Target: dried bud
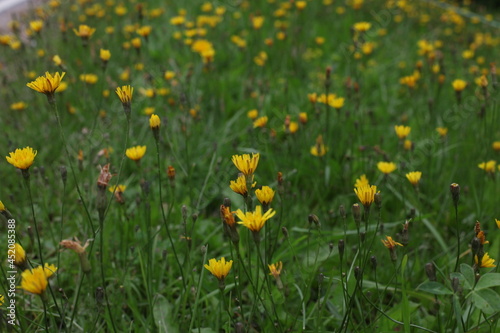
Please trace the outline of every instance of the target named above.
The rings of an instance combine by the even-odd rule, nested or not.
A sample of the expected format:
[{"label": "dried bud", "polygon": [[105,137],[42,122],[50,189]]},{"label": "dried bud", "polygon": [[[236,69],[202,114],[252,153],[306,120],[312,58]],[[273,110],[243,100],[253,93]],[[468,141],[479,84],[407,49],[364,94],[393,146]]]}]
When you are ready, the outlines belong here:
[{"label": "dried bud", "polygon": [[105,165],[103,166],[105,167],[100,167],[100,174],[98,178],[97,184],[99,188],[103,188],[104,189],[108,186],[109,182],[112,177],[112,175],[109,171],[110,165],[109,163]]},{"label": "dried bud", "polygon": [[287,237],[288,239],[289,235],[288,231],[286,227],[282,227],[282,229],[281,229],[283,234],[286,239]]},{"label": "dried bud", "polygon": [[88,239],[84,246],[81,246],[80,242],[79,241],[67,240],[62,240],[60,243],[61,246],[67,249],[69,249],[73,251],[79,256],[80,262],[81,267],[83,272],[87,274],[91,271],[91,266],[88,260],[86,251],[85,251],[89,244],[90,239],[89,241]]},{"label": "dried bud", "polygon": [[435,267],[433,263],[426,263],[425,266],[425,271],[429,280],[432,281],[436,281],[436,274]]},{"label": "dried bud", "polygon": [[341,206],[340,204],[339,211],[340,216],[344,219],[346,218],[346,213],[345,208],[342,204]]},{"label": "dried bud", "polygon": [[345,241],[342,239],[340,239],[338,243],[338,249],[340,257],[342,258],[343,254],[344,254],[345,246]]}]

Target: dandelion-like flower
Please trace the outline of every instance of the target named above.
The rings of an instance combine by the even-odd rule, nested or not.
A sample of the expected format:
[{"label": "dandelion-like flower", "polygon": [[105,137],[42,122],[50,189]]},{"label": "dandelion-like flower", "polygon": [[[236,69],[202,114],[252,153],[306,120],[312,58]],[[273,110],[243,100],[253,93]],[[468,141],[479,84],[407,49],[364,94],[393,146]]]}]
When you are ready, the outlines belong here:
[{"label": "dandelion-like flower", "polygon": [[496,224],[499,229],[500,229],[500,220],[496,219],[495,220]]},{"label": "dandelion-like flower", "polygon": [[230,187],[234,192],[243,196],[244,197],[248,196],[248,191],[246,179],[244,175],[240,174],[236,181],[230,181]]},{"label": "dandelion-like flower", "polygon": [[103,63],[107,63],[110,59],[111,55],[110,51],[106,49],[100,49],[100,58]]},{"label": "dandelion-like flower", "polygon": [[79,25],[79,26],[78,30],[74,29],[73,30],[76,36],[77,36],[83,39],[83,40],[87,40],[93,35],[96,30],[95,28],[92,28],[86,25]]},{"label": "dandelion-like flower", "polygon": [[270,275],[273,275],[275,279],[276,278],[279,277],[281,273],[283,265],[281,261],[280,262],[276,262],[278,263],[268,265],[270,272],[269,276]]},{"label": "dandelion-like flower", "polygon": [[366,209],[368,209],[374,201],[375,195],[377,192],[377,187],[374,185],[366,185],[355,188],[354,191],[358,198],[365,208]]},{"label": "dandelion-like flower", "polygon": [[130,106],[130,105],[132,98],[134,88],[129,85],[125,86],[119,87],[116,89],[116,92],[121,101],[124,106],[126,105]]},{"label": "dandelion-like flower", "polygon": [[359,22],[354,24],[353,29],[358,32],[364,32],[368,31],[371,27],[371,23],[367,22]]},{"label": "dandelion-like flower", "polygon": [[479,164],[478,165],[479,168],[484,170],[486,172],[492,174],[495,172],[496,168],[496,161],[494,160],[489,160],[491,161],[481,163]]},{"label": "dandelion-like flower", "polygon": [[361,178],[356,179],[355,184],[354,183],[355,188],[357,188],[365,186],[369,186],[369,181],[365,174],[364,174],[359,177]]},{"label": "dandelion-like flower", "polygon": [[260,154],[258,153],[253,153],[251,157],[250,154],[237,155],[233,155],[232,157],[232,161],[239,171],[245,175],[245,177],[252,176],[255,171],[258,165]]},{"label": "dandelion-like flower", "polygon": [[263,116],[256,119],[253,123],[253,127],[255,128],[259,127],[261,128],[265,127],[268,121],[268,117],[267,116]]},{"label": "dandelion-like flower", "polygon": [[0,294],[0,305],[1,307],[4,303],[4,299],[5,300],[3,295]]},{"label": "dandelion-like flower", "polygon": [[391,173],[397,169],[396,164],[392,162],[388,162],[380,161],[382,162],[378,162],[377,165],[378,169],[383,173],[387,175]]},{"label": "dandelion-like flower", "polygon": [[402,125],[395,125],[394,127],[396,134],[400,140],[404,140],[410,133],[411,131],[411,127]]},{"label": "dandelion-like flower", "polygon": [[9,152],[9,156],[6,156],[7,162],[19,169],[23,170],[27,170],[33,163],[36,155],[37,155],[37,151],[30,147],[26,147],[21,149],[17,149],[13,152]]},{"label": "dandelion-like flower", "polygon": [[313,156],[320,157],[324,156],[326,153],[328,149],[324,144],[323,141],[322,135],[319,135],[316,140],[316,144],[310,148],[310,152]]},{"label": "dandelion-like flower", "polygon": [[260,203],[264,206],[266,206],[270,204],[274,198],[275,192],[273,189],[268,186],[262,186],[262,188],[255,191],[256,196]]},{"label": "dandelion-like flower", "polygon": [[384,241],[383,239],[381,240],[385,247],[388,248],[390,255],[390,257],[392,261],[396,261],[397,259],[397,255],[395,249],[396,245],[399,246],[403,246],[402,244],[394,241],[391,236],[386,236],[386,238]]},{"label": "dandelion-like flower", "polygon": [[21,275],[22,279],[21,284],[21,288],[31,293],[41,295],[46,289],[48,284],[48,280],[57,270],[56,266],[45,263],[45,267],[39,266],[33,269],[25,270]]},{"label": "dandelion-like flower", "polygon": [[453,88],[456,92],[460,92],[462,91],[466,88],[467,84],[467,82],[461,79],[456,79],[452,82],[452,86]]},{"label": "dandelion-like flower", "polygon": [[241,209],[236,210],[236,215],[241,221],[237,224],[242,224],[253,232],[258,233],[264,226],[265,222],[276,214],[276,213],[273,209],[269,209],[265,214],[262,214],[262,207],[257,205],[254,212],[248,212],[244,213]]},{"label": "dandelion-like flower", "polygon": [[225,258],[223,256],[220,260],[216,260],[215,258],[209,260],[209,264],[205,264],[204,267],[212,273],[219,281],[223,281],[227,276],[232,266],[233,261],[231,260],[226,262]]},{"label": "dandelion-like flower", "polygon": [[137,146],[129,148],[126,151],[126,156],[130,159],[135,161],[139,161],[145,154],[147,147],[145,146]]},{"label": "dandelion-like flower", "polygon": [[57,72],[53,75],[46,71],[45,76],[40,76],[34,81],[27,83],[28,87],[38,92],[45,94],[49,97],[52,97],[60,85],[62,80],[65,75],[65,71],[60,74]]},{"label": "dandelion-like flower", "polygon": [[406,177],[413,186],[417,186],[419,183],[421,178],[422,172],[418,171],[413,171],[415,172],[410,172],[406,174]]},{"label": "dandelion-like flower", "polygon": [[0,199],[0,212],[4,212],[6,210],[4,205],[2,201]]},{"label": "dandelion-like flower", "polygon": [[446,136],[448,132],[448,128],[444,127],[437,127],[436,130],[441,137],[445,137]]},{"label": "dandelion-like flower", "polygon": [[[488,253],[484,253],[483,257],[481,258],[480,267],[483,268],[489,268],[496,267],[496,265],[494,265],[495,260],[494,259],[490,257]],[[475,264],[478,265],[479,265],[479,259],[477,255],[475,255],[474,258]]]},{"label": "dandelion-like flower", "polygon": [[153,129],[159,128],[161,124],[161,119],[156,114],[152,114],[149,120],[150,128]]},{"label": "dandelion-like flower", "polygon": [[231,213],[230,207],[227,207],[223,205],[221,205],[220,210],[221,216],[225,224],[232,227],[235,226],[235,221],[234,216],[232,211]]},{"label": "dandelion-like flower", "polygon": [[14,249],[15,253],[14,264],[22,269],[24,269],[26,264],[26,255],[25,251],[21,245],[17,243],[15,243],[15,247]]}]

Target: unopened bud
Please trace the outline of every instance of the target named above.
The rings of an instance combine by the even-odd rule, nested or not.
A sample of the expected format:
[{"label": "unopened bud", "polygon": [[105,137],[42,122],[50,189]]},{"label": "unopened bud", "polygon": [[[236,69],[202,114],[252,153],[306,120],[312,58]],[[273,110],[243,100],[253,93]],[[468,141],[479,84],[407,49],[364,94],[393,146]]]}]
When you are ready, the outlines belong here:
[{"label": "unopened bud", "polygon": [[345,248],[345,241],[342,239],[340,239],[338,243],[338,250],[341,257],[343,256]]},{"label": "unopened bud", "polygon": [[356,266],[354,270],[354,274],[357,281],[358,279],[358,281],[362,279],[362,271],[360,267],[358,266]]},{"label": "unopened bud", "polygon": [[374,201],[377,208],[380,209],[382,204],[382,196],[380,192],[376,192],[378,193],[375,193],[374,197]]},{"label": "unopened bud", "polygon": [[231,205],[231,200],[228,198],[224,198],[223,203],[223,204],[225,207],[229,207],[230,209]]},{"label": "unopened bud", "polygon": [[320,226],[319,218],[314,214],[310,214],[308,217],[308,220],[310,224],[314,223],[316,226]]},{"label": "unopened bud", "polygon": [[282,229],[281,229],[283,234],[286,239],[287,237],[288,239],[289,235],[288,231],[286,227],[282,227]]},{"label": "unopened bud", "polygon": [[375,270],[376,270],[377,266],[378,263],[376,258],[375,256],[371,256],[370,261],[372,265],[372,269]]},{"label": "unopened bud", "polygon": [[435,267],[433,263],[426,263],[425,266],[425,271],[427,276],[430,281],[436,281],[436,274]]},{"label": "unopened bud", "polygon": [[353,217],[358,227],[361,221],[361,209],[359,205],[360,204],[355,203],[352,207],[352,211]]},{"label": "unopened bud", "polygon": [[67,178],[67,170],[65,166],[60,166],[60,170],[61,178],[63,182],[64,186],[66,184]]},{"label": "unopened bud", "polygon": [[181,212],[184,223],[186,223],[188,216],[187,206],[186,205],[182,205]]},{"label": "unopened bud", "polygon": [[345,208],[342,204],[341,206],[340,204],[339,211],[340,216],[344,219],[346,218],[346,213]]},{"label": "unopened bud", "polygon": [[460,195],[460,188],[459,184],[456,183],[452,183],[450,186],[450,190],[452,195],[453,201],[455,206],[457,206],[459,201]]}]

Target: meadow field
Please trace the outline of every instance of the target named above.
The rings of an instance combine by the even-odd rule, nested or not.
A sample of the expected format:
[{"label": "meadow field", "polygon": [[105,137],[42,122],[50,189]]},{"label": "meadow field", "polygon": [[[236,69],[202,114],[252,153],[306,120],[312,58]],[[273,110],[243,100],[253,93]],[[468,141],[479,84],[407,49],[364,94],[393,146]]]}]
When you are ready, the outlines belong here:
[{"label": "meadow field", "polygon": [[500,170],[499,90],[496,64],[500,64],[500,11],[479,1],[339,0],[167,0],[49,0],[15,17],[0,35],[0,245],[0,332],[485,332],[500,332],[500,275],[496,262],[500,256],[500,187],[496,178]]}]

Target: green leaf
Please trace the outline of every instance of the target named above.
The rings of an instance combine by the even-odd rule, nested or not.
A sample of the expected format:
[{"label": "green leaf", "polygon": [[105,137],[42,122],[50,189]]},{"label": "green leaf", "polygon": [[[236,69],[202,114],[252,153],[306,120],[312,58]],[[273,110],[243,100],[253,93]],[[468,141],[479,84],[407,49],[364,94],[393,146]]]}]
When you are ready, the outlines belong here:
[{"label": "green leaf", "polygon": [[489,287],[500,286],[500,273],[487,273],[480,278],[474,289],[475,291],[479,290],[489,288]]},{"label": "green leaf", "polygon": [[500,310],[500,295],[494,291],[490,289],[484,289],[480,290],[474,290],[472,293],[472,299],[476,307],[482,311],[487,314],[492,314]]},{"label": "green leaf", "polygon": [[474,286],[475,282],[475,276],[474,271],[472,267],[466,264],[461,264],[460,266],[460,270],[469,284],[470,286]]},{"label": "green leaf", "polygon": [[418,286],[417,289],[418,290],[424,291],[435,295],[452,295],[453,291],[449,289],[444,285],[438,282],[432,281],[427,281]]}]

